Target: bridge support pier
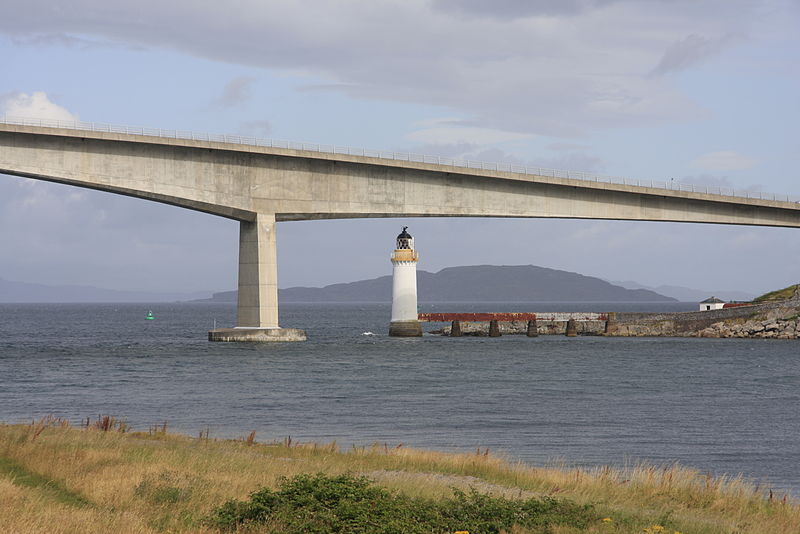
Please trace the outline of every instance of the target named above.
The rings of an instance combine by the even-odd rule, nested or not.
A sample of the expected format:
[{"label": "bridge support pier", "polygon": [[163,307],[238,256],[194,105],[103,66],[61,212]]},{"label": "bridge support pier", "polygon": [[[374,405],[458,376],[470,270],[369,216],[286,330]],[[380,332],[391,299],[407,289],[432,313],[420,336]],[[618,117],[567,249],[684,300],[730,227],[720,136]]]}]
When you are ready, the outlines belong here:
[{"label": "bridge support pier", "polygon": [[237,321],[237,328],[220,329],[209,331],[209,341],[304,341],[306,337],[304,330],[280,328],[278,322],[277,253],[276,224],[275,214],[258,213],[254,221],[240,221]]}]

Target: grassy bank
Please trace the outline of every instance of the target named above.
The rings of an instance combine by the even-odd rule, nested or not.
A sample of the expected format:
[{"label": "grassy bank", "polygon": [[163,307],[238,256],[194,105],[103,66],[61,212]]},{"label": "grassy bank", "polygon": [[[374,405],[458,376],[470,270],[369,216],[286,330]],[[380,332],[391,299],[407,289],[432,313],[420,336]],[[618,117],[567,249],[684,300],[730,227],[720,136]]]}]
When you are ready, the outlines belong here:
[{"label": "grassy bank", "polygon": [[[3,533],[91,533],[220,532],[226,525],[212,521],[230,511],[252,509],[252,493],[260,490],[260,500],[297,516],[296,507],[309,505],[306,493],[299,497],[297,487],[321,482],[337,489],[305,488],[311,492],[342,493],[342,484],[360,480],[358,490],[388,506],[424,505],[448,515],[460,506],[452,488],[462,491],[483,507],[477,513],[505,507],[516,513],[515,502],[552,505],[542,524],[510,528],[509,532],[591,533],[800,533],[800,505],[733,478],[711,478],[689,468],[639,465],[621,471],[605,467],[596,469],[538,468],[508,461],[483,450],[470,454],[448,454],[387,445],[341,450],[334,444],[259,443],[254,434],[239,440],[219,440],[175,435],[154,427],[147,432],[120,431],[114,420],[76,428],[56,419],[24,425],[0,425],[0,515]],[[244,532],[285,532],[284,526],[270,521],[235,527]],[[321,474],[330,476],[353,475],[334,480],[321,477],[291,478],[301,474]],[[575,520],[559,522],[561,514],[575,514]],[[344,497],[352,499],[354,490],[348,488]]]},{"label": "grassy bank", "polygon": [[753,302],[758,303],[777,302],[789,300],[795,295],[798,289],[799,285],[795,284],[785,288],[766,293],[753,299]]}]

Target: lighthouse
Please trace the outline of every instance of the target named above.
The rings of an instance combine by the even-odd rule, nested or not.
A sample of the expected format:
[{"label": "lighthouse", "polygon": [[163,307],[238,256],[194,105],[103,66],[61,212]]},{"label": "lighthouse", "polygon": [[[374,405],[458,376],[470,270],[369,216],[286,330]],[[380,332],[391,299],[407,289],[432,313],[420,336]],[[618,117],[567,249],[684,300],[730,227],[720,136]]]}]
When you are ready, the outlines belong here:
[{"label": "lighthouse", "polygon": [[389,335],[399,337],[414,337],[422,335],[421,327],[418,320],[416,270],[418,256],[414,246],[414,239],[407,231],[407,227],[403,227],[402,232],[397,236],[396,247],[391,257],[391,261],[393,265],[393,282],[392,309]]}]

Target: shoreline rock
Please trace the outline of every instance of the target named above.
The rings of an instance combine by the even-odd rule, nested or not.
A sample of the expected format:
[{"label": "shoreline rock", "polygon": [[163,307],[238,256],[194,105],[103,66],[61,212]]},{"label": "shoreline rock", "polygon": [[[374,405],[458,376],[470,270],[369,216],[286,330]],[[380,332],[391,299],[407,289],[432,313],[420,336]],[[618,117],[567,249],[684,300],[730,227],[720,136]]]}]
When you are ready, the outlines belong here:
[{"label": "shoreline rock", "polygon": [[776,339],[800,339],[800,326],[797,309],[792,309],[779,317],[767,317],[762,320],[754,320],[738,323],[732,323],[723,321],[714,323],[708,327],[696,332],[696,337],[715,338],[753,338]]}]

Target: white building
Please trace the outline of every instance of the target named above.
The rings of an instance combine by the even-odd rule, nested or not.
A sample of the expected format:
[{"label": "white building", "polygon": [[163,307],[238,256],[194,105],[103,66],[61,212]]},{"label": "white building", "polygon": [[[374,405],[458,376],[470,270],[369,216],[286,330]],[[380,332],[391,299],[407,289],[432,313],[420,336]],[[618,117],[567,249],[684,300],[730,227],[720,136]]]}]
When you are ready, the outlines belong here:
[{"label": "white building", "polygon": [[392,307],[389,335],[401,337],[414,337],[422,335],[421,327],[418,320],[416,271],[418,256],[414,246],[414,239],[407,231],[407,227],[403,227],[403,231],[397,236],[396,247],[391,257],[393,268],[393,284]]},{"label": "white building", "polygon": [[713,296],[705,300],[700,303],[700,311],[707,311],[721,309],[724,307],[725,302]]}]

